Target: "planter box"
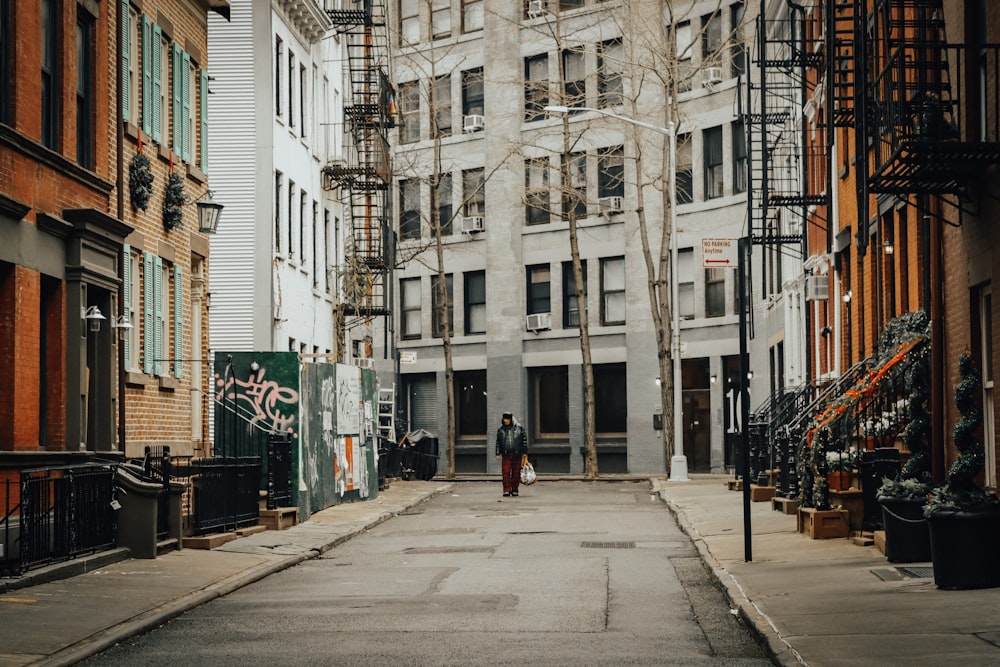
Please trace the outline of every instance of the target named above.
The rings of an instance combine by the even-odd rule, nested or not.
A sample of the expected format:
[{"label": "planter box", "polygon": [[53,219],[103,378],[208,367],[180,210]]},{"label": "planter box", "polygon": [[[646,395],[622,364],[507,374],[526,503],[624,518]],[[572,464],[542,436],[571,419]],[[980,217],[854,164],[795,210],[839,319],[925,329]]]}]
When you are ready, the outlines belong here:
[{"label": "planter box", "polygon": [[850,532],[847,510],[827,510],[821,511],[814,508],[799,508],[797,516],[797,526],[798,532],[806,534],[813,539],[847,538]]},{"label": "planter box", "polygon": [[928,524],[923,514],[924,499],[881,497],[879,499],[882,510],[885,533],[885,554],[888,561],[905,563],[931,561],[931,548]]},{"label": "planter box", "polygon": [[776,487],[772,486],[765,486],[751,485],[751,502],[766,502],[771,501],[776,492]]},{"label": "planter box", "polygon": [[858,489],[850,489],[845,491],[835,491],[831,490],[829,495],[831,506],[847,510],[849,513],[849,526],[852,531],[860,531],[863,529],[864,509],[864,503],[863,492]]},{"label": "planter box", "polygon": [[983,512],[960,512],[938,515],[928,520],[935,584],[941,589],[974,589],[1000,587],[1000,570],[997,566],[997,555],[1000,551],[1000,511],[991,510]]}]

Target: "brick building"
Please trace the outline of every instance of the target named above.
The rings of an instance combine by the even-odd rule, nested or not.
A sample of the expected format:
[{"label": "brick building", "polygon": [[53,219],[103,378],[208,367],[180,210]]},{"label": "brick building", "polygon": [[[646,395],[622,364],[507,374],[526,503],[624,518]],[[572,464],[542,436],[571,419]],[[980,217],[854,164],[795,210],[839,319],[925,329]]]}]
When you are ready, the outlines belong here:
[{"label": "brick building", "polygon": [[[207,190],[207,153],[201,150],[206,132],[207,68],[207,11],[227,12],[225,0],[179,0],[156,2],[43,0],[35,4],[2,0],[0,10],[0,349],[9,388],[0,395],[0,459],[6,467],[34,466],[103,454],[139,453],[143,444],[163,444],[188,453],[207,436],[203,411],[204,377],[192,361],[206,358],[207,339],[202,294],[208,251],[207,237],[199,231],[196,206],[181,204],[179,222],[165,224],[164,201],[169,173],[177,173],[183,197],[192,202]],[[150,163],[151,195],[143,208],[129,184],[133,157],[141,148]]]}]

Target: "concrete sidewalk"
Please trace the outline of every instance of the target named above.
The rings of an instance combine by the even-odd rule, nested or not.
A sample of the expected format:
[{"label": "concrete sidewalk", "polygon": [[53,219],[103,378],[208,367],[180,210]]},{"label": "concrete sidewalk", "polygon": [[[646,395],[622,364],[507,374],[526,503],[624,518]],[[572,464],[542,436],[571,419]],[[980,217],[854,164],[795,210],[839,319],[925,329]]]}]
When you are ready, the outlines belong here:
[{"label": "concrete sidewalk", "polygon": [[[655,491],[660,494],[727,591],[735,610],[760,633],[780,664],[821,666],[898,665],[1000,665],[1000,588],[969,591],[946,591],[935,588],[929,564],[890,564],[875,547],[858,547],[846,539],[814,540],[796,532],[796,517],[772,510],[770,502],[751,503],[752,562],[745,561],[742,493],[727,490],[728,476],[693,476],[691,482],[652,481]],[[914,568],[925,577],[910,577],[897,568]]]},{"label": "concrete sidewalk", "polygon": [[150,560],[128,559],[124,549],[39,569],[15,580],[0,580],[7,592],[0,594],[0,667],[31,665],[70,665],[127,638],[148,630],[195,607],[320,554],[399,513],[451,488],[451,484],[432,481],[394,481],[373,500],[339,505],[314,514],[308,521],[282,531],[268,531],[245,536],[212,550],[182,549]]}]

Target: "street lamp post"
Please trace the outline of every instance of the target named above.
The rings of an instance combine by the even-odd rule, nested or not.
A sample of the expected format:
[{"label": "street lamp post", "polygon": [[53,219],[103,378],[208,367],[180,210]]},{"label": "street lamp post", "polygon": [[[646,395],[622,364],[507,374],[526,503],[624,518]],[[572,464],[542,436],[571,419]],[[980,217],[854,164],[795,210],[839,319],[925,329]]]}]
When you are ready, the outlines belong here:
[{"label": "street lamp post", "polygon": [[687,459],[683,451],[682,398],[681,374],[679,312],[679,297],[677,265],[676,190],[676,126],[671,120],[666,128],[647,123],[603,109],[587,107],[551,105],[543,108],[547,113],[566,114],[571,111],[592,112],[660,133],[668,137],[669,147],[669,177],[668,184],[670,204],[670,271],[671,345],[673,405],[673,431],[674,451],[670,461],[670,481],[688,481],[687,466]]}]

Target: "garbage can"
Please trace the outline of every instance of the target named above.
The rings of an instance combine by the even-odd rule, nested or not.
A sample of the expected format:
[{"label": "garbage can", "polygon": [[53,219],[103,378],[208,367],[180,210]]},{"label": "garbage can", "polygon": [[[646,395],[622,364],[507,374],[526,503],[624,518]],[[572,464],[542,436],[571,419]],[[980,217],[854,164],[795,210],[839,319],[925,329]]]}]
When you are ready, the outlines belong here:
[{"label": "garbage can", "polygon": [[404,480],[414,478],[426,481],[432,479],[437,473],[437,466],[439,450],[439,444],[437,436],[423,429],[418,429],[407,434],[402,444],[401,458],[401,475]]},{"label": "garbage can", "polygon": [[889,447],[863,451],[861,459],[860,471],[864,512],[863,528],[867,530],[878,530],[883,528],[883,520],[881,507],[877,501],[877,493],[884,479],[897,477],[900,469],[898,449]]}]

